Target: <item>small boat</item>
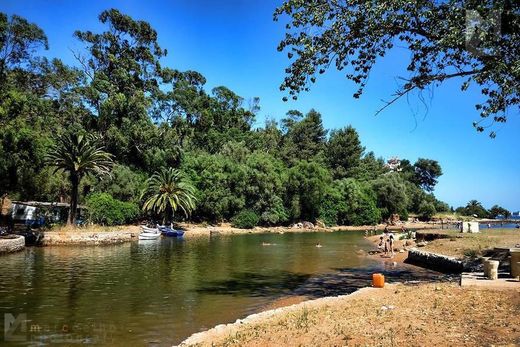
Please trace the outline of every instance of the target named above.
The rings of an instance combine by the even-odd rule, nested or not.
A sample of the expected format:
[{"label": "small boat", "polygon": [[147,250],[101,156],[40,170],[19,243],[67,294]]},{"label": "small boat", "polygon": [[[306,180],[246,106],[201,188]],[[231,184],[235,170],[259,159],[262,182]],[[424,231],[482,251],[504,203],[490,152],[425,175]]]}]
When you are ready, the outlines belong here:
[{"label": "small boat", "polygon": [[139,240],[153,240],[158,239],[161,235],[161,231],[157,228],[150,228],[145,226],[141,226],[142,231],[139,235]]},{"label": "small boat", "polygon": [[184,235],[184,231],[174,229],[171,227],[157,225],[158,229],[164,236],[171,237],[181,237]]},{"label": "small boat", "polygon": [[160,228],[152,228],[144,226],[141,226],[142,232],[143,233],[159,234],[162,232],[158,229]]},{"label": "small boat", "polygon": [[154,233],[148,233],[142,232],[144,233],[139,234],[138,239],[141,240],[155,240],[159,238],[160,238],[161,234],[159,232],[158,234]]}]

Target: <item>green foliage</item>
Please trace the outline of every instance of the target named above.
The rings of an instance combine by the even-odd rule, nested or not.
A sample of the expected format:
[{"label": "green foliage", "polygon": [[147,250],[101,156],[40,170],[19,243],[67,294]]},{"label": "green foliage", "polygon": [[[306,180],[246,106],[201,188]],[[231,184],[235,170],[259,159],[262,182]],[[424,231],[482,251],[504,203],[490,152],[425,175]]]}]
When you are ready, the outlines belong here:
[{"label": "green foliage", "polygon": [[290,209],[289,215],[292,221],[301,220],[315,221],[319,214],[320,205],[324,198],[327,191],[327,187],[331,184],[332,180],[329,171],[317,162],[300,161],[293,167],[288,170],[287,193],[286,198],[289,203]]},{"label": "green foliage", "polygon": [[45,158],[46,163],[50,166],[55,167],[55,172],[61,170],[68,174],[71,185],[71,198],[68,224],[75,224],[77,206],[79,197],[78,190],[82,178],[89,174],[107,174],[113,165],[112,156],[108,153],[104,151],[103,147],[98,145],[99,138],[95,135],[72,132],[68,132],[58,137],[56,142],[50,149]]},{"label": "green foliage", "polygon": [[202,153],[191,152],[186,155],[185,161],[183,161],[181,169],[195,186],[196,190],[195,195],[198,201],[196,210],[193,213],[194,219],[216,221],[229,220],[239,211],[245,207],[246,172],[244,166],[228,158],[221,155],[214,155],[202,152]]},{"label": "green foliage", "polygon": [[265,209],[260,216],[260,222],[265,225],[270,225],[268,226],[283,224],[288,221],[289,217],[286,209],[281,198],[277,196],[273,196],[270,203]]},{"label": "green foliage", "polygon": [[258,225],[258,223],[260,219],[258,215],[253,211],[249,210],[243,210],[240,212],[235,216],[231,219],[232,225],[234,227],[244,229],[251,229]]},{"label": "green foliage", "polygon": [[313,109],[312,109],[300,120],[298,120],[293,117],[291,121],[285,121],[284,123],[287,128],[287,132],[284,138],[284,156],[289,162],[294,163],[299,160],[309,160],[318,159],[325,147],[325,139],[327,132],[323,127],[321,116],[322,115]]},{"label": "green foliage", "polygon": [[187,218],[195,206],[195,202],[194,189],[192,185],[184,179],[182,175],[179,171],[172,168],[164,168],[154,174],[145,182],[145,188],[142,193],[141,197],[146,199],[143,205],[143,211],[147,212],[149,211],[163,216],[163,225],[167,222],[171,222],[176,211],[180,209]]},{"label": "green foliage", "polygon": [[42,29],[35,24],[29,23],[26,19],[16,15],[9,16],[4,13],[0,13],[0,81],[4,80],[6,69],[17,67],[32,60],[34,52],[39,48],[43,48],[48,49],[48,43],[47,38]]},{"label": "green foliage", "polygon": [[464,207],[460,207],[455,210],[459,214],[467,216],[476,216],[479,218],[487,218],[489,215],[489,211],[488,211],[483,207],[481,203],[476,200],[472,200],[468,202],[468,204]]},{"label": "green foliage", "polygon": [[494,205],[489,211],[489,216],[492,218],[497,218],[498,216],[502,216],[506,218],[508,218],[511,216],[511,212],[508,210],[504,208],[497,205]]},{"label": "green foliage", "polygon": [[[397,43],[411,51],[406,77],[400,78],[403,82],[396,90],[392,99],[385,104],[380,111],[402,97],[406,97],[412,92],[424,90],[452,78],[463,78],[461,89],[466,91],[472,82],[480,87],[484,100],[476,105],[481,118],[492,117],[493,122],[502,123],[507,120],[506,109],[518,107],[519,102],[517,82],[520,78],[520,70],[518,66],[518,44],[520,40],[519,7],[518,2],[449,0],[445,1],[414,1],[392,0],[378,2],[366,1],[314,1],[286,0],[275,12],[275,19],[289,17],[286,35],[277,47],[279,51],[288,50],[287,54],[292,63],[285,70],[287,74],[281,86],[281,90],[288,90],[294,100],[299,92],[306,90],[330,67],[334,67],[360,87],[352,97],[359,98],[367,84],[371,70],[379,59],[387,54]],[[485,22],[501,26],[496,28],[478,24],[477,18],[471,19],[471,15],[489,19]],[[480,121],[473,123],[477,131],[483,131],[487,127]]]},{"label": "green foliage", "polygon": [[395,173],[390,173],[380,177],[372,182],[372,187],[377,197],[377,207],[380,209],[382,217],[385,219],[389,218],[392,214],[399,214],[403,220],[407,215],[408,197],[406,193],[406,187],[405,183],[399,175]]},{"label": "green foliage", "polygon": [[[306,113],[291,109],[279,123],[268,118],[263,127],[253,127],[260,106],[258,97],[246,100],[225,86],[219,86],[207,92],[205,77],[195,71],[180,71],[161,65],[167,52],[159,44],[158,34],[148,23],[134,19],[113,8],[100,13],[98,31],[76,31],[75,36],[84,48],[81,54],[74,53],[81,69],[68,66],[59,60],[39,57],[38,51],[47,47],[47,40],[40,28],[17,16],[0,15],[0,193],[24,200],[71,201],[71,213],[85,196],[116,206],[119,202],[144,203],[143,208],[153,216],[162,215],[164,220],[171,219],[176,208],[196,221],[228,221],[245,211],[258,217],[254,224],[270,226],[320,218],[327,224],[374,224],[395,211],[404,218],[408,211],[419,213],[421,206],[434,206],[438,212],[448,207],[426,191],[431,191],[442,171],[435,160],[420,159],[414,166],[404,158],[401,162],[401,171],[389,173],[384,160],[365,150],[353,126],[331,131],[329,139],[320,114],[313,109]],[[124,219],[114,207],[103,220],[103,208],[95,218],[102,223],[119,223]]]},{"label": "green foliage", "polygon": [[418,211],[419,215],[422,220],[430,220],[432,216],[436,214],[437,212],[434,203],[425,201],[422,201],[419,206]]},{"label": "green foliage", "polygon": [[86,200],[87,212],[87,217],[91,222],[99,224],[111,226],[112,225],[121,225],[133,222],[139,217],[139,208],[136,203],[128,202],[124,202],[113,198],[110,194],[104,193],[96,193],[88,195]]},{"label": "green foliage", "polygon": [[419,158],[414,165],[415,173],[415,182],[423,189],[429,192],[433,191],[434,187],[437,183],[437,178],[442,175],[442,170],[438,162],[434,160]]},{"label": "green foliage", "polygon": [[339,223],[345,225],[373,225],[379,223],[381,219],[381,214],[376,205],[376,196],[373,190],[368,184],[357,181],[353,179],[347,179],[337,182],[339,188],[342,193],[343,200],[347,202],[347,208],[342,215],[340,213]]},{"label": "green foliage", "polygon": [[356,131],[351,125],[345,128],[331,131],[330,137],[326,147],[326,154],[327,162],[334,174],[334,179],[339,179],[349,177],[353,177],[356,169],[359,168],[364,150],[364,148],[361,144],[358,133]]},{"label": "green foliage", "polygon": [[106,176],[92,184],[92,191],[97,192],[104,192],[109,194],[116,199],[124,201],[131,201],[137,203],[139,202],[141,192],[144,188],[146,179],[146,175],[135,171],[128,167],[123,165],[118,164],[113,167],[109,176]]},{"label": "green foliage", "polygon": [[377,158],[373,152],[368,152],[361,160],[359,166],[352,169],[353,177],[361,181],[370,181],[375,179],[379,177],[388,171],[385,167],[385,163],[383,158]]}]

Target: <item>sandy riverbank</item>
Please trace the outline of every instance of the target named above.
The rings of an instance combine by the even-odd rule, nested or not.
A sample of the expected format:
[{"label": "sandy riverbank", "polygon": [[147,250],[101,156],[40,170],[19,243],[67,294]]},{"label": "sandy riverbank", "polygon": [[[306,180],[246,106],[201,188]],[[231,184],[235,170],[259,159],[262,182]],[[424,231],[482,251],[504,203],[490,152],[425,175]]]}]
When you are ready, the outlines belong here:
[{"label": "sandy riverbank", "polygon": [[383,289],[366,288],[347,296],[319,299],[250,316],[233,324],[218,326],[206,332],[195,334],[183,342],[183,346],[193,345],[202,346],[285,346],[314,345],[327,346],[350,345],[378,346],[417,345],[451,345],[464,346],[487,345],[515,345],[520,343],[520,288],[511,290],[486,290],[475,288],[461,288],[456,284],[445,283],[437,284],[404,285],[400,284],[388,285]]},{"label": "sandy riverbank", "polygon": [[[231,235],[250,234],[273,233],[308,232],[323,232],[346,231],[358,231],[373,230],[374,226],[341,226],[327,227],[301,228],[280,226],[268,227],[256,227],[252,229],[241,229],[232,227],[230,223],[223,223],[214,226],[210,226],[202,224],[186,223],[179,223],[178,225],[186,232],[185,237],[209,236],[213,234]],[[424,229],[433,228],[435,224],[418,222],[416,223],[407,222],[397,226],[390,226],[390,230],[400,230],[403,224],[407,229]],[[381,232],[385,228],[386,224],[380,224],[375,226],[377,232]],[[438,222],[436,226],[440,226]]]},{"label": "sandy riverbank", "polygon": [[[50,230],[44,231],[43,245],[74,245],[78,244],[87,245],[91,245],[108,244],[126,242],[136,240],[140,230],[139,225],[132,225],[108,227],[96,225],[73,228],[68,226],[56,227]],[[284,233],[321,232],[348,231],[358,231],[373,230],[374,226],[347,226],[325,227],[301,228],[280,226],[270,227],[256,227],[252,229],[243,229],[232,227],[230,223],[223,223],[213,226],[209,226],[205,224],[185,223],[179,223],[177,226],[184,230],[186,238],[199,237],[209,237],[213,235],[241,235],[245,234]],[[409,229],[424,229],[431,228],[433,224],[427,223],[407,223],[402,224]],[[375,225],[377,232],[381,232],[384,228],[385,224]],[[390,227],[393,230],[400,230],[401,226]]]}]

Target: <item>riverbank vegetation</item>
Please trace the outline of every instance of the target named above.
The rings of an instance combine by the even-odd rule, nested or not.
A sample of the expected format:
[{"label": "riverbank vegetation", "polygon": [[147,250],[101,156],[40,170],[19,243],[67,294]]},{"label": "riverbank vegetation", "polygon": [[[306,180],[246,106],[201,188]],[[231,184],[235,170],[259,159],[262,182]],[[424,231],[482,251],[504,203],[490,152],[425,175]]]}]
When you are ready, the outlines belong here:
[{"label": "riverbank vegetation", "polygon": [[[431,194],[443,170],[436,160],[420,158],[414,163],[394,158],[386,161],[364,147],[357,131],[352,127],[328,130],[323,127],[321,116],[317,110],[290,111],[278,122],[270,118],[263,123],[257,116],[261,102],[256,98],[245,100],[223,85],[207,91],[205,77],[196,71],[180,71],[161,64],[168,51],[160,46],[158,33],[146,22],[133,19],[112,8],[99,15],[104,32],[76,31],[74,35],[80,48],[72,53],[77,63],[69,67],[59,59],[45,57],[43,52],[50,44],[41,28],[21,17],[0,14],[2,40],[0,49],[0,194],[19,200],[72,201],[72,213],[78,204],[87,204],[90,221],[109,225],[125,223],[166,211],[141,194],[154,173],[174,168],[190,191],[190,199],[183,206],[191,210],[191,220],[212,222],[233,221],[238,225],[277,225],[300,221],[321,221],[325,224],[364,225],[375,224],[397,213],[404,220],[410,212],[427,219],[436,213],[449,211],[449,206]],[[95,139],[94,147],[102,162],[94,165],[87,159],[80,161],[87,166],[83,169],[75,164],[89,151],[79,148],[79,139]],[[65,158],[71,153],[59,152],[60,148],[69,148],[77,157]],[[76,147],[58,143],[67,138]],[[187,218],[185,214],[175,214],[176,219]],[[110,175],[97,175],[101,170]],[[144,206],[145,212],[135,213]]]}]

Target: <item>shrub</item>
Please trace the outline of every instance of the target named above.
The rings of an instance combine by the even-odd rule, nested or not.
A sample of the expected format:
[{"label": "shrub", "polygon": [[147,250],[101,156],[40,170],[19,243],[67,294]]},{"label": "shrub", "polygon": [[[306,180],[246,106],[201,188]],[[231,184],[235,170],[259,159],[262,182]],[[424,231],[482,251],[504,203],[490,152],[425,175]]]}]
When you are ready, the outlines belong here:
[{"label": "shrub", "polygon": [[233,227],[245,229],[250,229],[254,227],[258,224],[259,220],[259,216],[253,211],[249,210],[243,210],[233,217],[231,221]]},{"label": "shrub", "polygon": [[135,221],[139,215],[139,208],[135,203],[129,202],[124,202],[113,198],[110,194],[104,193],[95,193],[89,195],[86,202],[88,219],[94,223],[105,225],[121,225]]},{"label": "shrub", "polygon": [[262,213],[260,217],[260,221],[264,224],[269,225],[274,225],[284,223],[288,220],[288,215],[286,210],[283,204],[283,202],[280,197],[275,196],[272,200],[271,205]]},{"label": "shrub", "polygon": [[423,220],[430,220],[432,216],[436,213],[435,205],[432,203],[426,201],[422,201],[419,207],[419,211],[420,217]]}]

